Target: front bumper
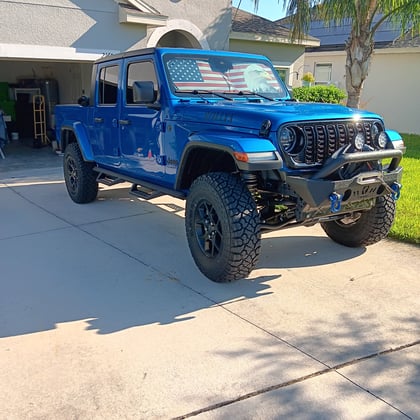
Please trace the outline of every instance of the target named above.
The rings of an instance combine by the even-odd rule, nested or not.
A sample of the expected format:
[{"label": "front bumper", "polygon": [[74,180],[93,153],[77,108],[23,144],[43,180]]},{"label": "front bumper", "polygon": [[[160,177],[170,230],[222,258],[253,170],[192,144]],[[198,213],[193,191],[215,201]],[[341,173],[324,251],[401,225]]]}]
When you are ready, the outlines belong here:
[{"label": "front bumper", "polygon": [[[369,209],[374,205],[376,197],[391,194],[396,198],[399,192],[403,169],[399,165],[403,152],[399,150],[383,150],[381,151],[343,154],[328,160],[321,170],[309,178],[305,178],[297,176],[286,176],[285,180],[291,189],[295,191],[300,200],[298,200],[298,210],[296,218],[298,222],[312,221],[322,219],[335,218],[340,215],[356,211]],[[385,158],[392,158],[391,162],[384,171],[374,170],[360,173],[348,179],[340,180],[325,179],[334,173],[344,165],[350,163],[361,163],[381,160]]]}]

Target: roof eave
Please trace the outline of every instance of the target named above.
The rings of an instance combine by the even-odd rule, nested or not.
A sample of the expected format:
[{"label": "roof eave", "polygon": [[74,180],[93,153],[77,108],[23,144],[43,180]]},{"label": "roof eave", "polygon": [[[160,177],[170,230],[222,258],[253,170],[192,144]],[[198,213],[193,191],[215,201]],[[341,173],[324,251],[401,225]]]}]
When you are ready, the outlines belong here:
[{"label": "roof eave", "polygon": [[120,6],[119,9],[119,23],[131,23],[147,25],[154,26],[164,26],[167,24],[168,16],[159,15],[147,13],[143,13],[138,11],[134,11]]},{"label": "roof eave", "polygon": [[270,35],[247,32],[240,32],[232,31],[230,34],[230,39],[264,42],[275,43],[288,44],[299,45],[307,47],[317,47],[321,44],[319,40],[305,38],[301,40],[297,40],[291,41],[289,37],[276,36]]},{"label": "roof eave", "polygon": [[127,0],[128,3],[135,8],[142,12],[146,13],[155,14],[159,15],[160,14],[158,10],[149,5],[145,2],[141,0]]}]

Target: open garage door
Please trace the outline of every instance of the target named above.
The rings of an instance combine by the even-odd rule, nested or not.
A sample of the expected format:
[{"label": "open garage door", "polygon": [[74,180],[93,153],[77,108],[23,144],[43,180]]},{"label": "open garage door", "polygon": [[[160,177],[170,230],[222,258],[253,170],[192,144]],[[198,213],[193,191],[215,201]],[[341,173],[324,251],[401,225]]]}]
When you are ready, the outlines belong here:
[{"label": "open garage door", "polygon": [[89,94],[92,63],[59,62],[49,61],[5,60],[0,59],[0,107],[5,115],[9,133],[18,133],[19,137],[33,137],[34,125],[33,100],[36,95],[43,95],[45,99],[46,126],[49,131],[54,129],[54,106],[59,103],[75,103],[82,94]]}]

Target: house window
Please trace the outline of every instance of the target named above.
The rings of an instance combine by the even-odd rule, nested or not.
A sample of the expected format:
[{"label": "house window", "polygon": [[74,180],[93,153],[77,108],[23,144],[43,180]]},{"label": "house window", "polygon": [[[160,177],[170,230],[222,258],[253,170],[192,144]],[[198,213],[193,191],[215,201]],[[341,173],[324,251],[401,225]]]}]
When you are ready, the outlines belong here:
[{"label": "house window", "polygon": [[332,68],[332,64],[330,63],[316,63],[315,66],[315,75],[314,73],[315,81],[315,85],[329,85],[331,82]]},{"label": "house window", "polygon": [[275,69],[282,80],[286,83],[286,78],[288,73],[288,69],[286,68],[275,67]]}]

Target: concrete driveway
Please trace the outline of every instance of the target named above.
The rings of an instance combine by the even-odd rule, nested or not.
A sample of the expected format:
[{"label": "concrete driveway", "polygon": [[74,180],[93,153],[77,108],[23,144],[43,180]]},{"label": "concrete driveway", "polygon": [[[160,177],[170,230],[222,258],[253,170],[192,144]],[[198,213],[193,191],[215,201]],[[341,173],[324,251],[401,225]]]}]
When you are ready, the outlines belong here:
[{"label": "concrete driveway", "polygon": [[349,249],[331,242],[318,226],[265,234],[259,266],[248,279],[229,284],[214,284],[198,272],[189,253],[184,231],[183,202],[166,196],[147,202],[130,196],[124,186],[102,189],[96,202],[78,206],[68,199],[60,169],[46,169],[3,174],[0,182],[0,419],[157,419],[180,418],[217,419],[337,419],[377,419],[420,418],[420,284],[419,280],[420,248],[387,240],[366,249]]}]

